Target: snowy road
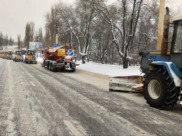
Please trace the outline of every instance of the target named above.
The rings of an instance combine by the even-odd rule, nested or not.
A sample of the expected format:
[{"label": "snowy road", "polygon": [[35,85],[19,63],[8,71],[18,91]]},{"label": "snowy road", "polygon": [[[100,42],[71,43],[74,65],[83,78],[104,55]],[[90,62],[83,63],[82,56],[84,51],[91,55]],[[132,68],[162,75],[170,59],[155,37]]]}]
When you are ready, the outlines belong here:
[{"label": "snowy road", "polygon": [[67,136],[106,135],[110,136],[114,135],[118,136],[129,135],[135,136],[146,135],[173,135],[178,136],[182,135],[181,125],[182,127],[182,106],[176,106],[173,111],[163,111],[151,108],[145,103],[142,94],[136,94],[117,92],[108,92],[108,80],[94,77],[78,71],[76,73],[64,72],[59,72],[53,73],[43,68],[39,65],[30,65],[22,63],[14,62],[10,60],[6,60],[0,59],[0,135],[14,136],[18,135],[25,136],[58,136]]}]

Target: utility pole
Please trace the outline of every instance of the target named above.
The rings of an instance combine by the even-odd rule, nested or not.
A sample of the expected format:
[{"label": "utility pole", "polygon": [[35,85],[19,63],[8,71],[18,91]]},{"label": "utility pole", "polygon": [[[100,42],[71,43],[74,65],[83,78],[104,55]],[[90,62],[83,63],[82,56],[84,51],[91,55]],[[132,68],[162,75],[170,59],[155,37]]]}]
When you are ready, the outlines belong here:
[{"label": "utility pole", "polygon": [[163,30],[164,23],[164,19],[165,5],[165,0],[160,0],[159,14],[159,18],[158,31],[158,39],[157,46],[157,50],[161,50],[162,41],[163,37],[163,32],[164,28]]}]

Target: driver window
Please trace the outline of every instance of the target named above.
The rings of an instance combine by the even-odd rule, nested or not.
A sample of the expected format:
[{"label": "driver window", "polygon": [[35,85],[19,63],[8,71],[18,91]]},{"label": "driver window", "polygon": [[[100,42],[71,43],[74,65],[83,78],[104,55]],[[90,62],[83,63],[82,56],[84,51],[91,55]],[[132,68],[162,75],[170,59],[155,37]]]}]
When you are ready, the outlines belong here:
[{"label": "driver window", "polygon": [[182,53],[182,22],[181,20],[178,24],[176,35],[176,38],[174,48],[174,53]]}]

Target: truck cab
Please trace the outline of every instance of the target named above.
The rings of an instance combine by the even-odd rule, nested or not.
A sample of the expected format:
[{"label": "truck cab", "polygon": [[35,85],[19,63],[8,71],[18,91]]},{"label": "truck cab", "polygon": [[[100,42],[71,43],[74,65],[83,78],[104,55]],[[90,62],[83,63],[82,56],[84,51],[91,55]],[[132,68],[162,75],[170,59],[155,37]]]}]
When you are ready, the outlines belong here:
[{"label": "truck cab", "polygon": [[12,51],[8,51],[6,57],[6,59],[13,59],[13,52]]},{"label": "truck cab", "polygon": [[7,55],[7,51],[4,51],[2,57],[4,59],[5,59]]},{"label": "truck cab", "polygon": [[35,50],[29,50],[31,49],[27,50],[26,51],[25,58],[24,62],[30,64],[30,63],[37,64],[36,58],[35,55]]},{"label": "truck cab", "polygon": [[2,58],[3,51],[0,51],[0,58]]},{"label": "truck cab", "polygon": [[16,50],[13,57],[13,61],[17,61],[15,62],[19,61],[22,61],[21,55],[22,51],[20,50]]}]

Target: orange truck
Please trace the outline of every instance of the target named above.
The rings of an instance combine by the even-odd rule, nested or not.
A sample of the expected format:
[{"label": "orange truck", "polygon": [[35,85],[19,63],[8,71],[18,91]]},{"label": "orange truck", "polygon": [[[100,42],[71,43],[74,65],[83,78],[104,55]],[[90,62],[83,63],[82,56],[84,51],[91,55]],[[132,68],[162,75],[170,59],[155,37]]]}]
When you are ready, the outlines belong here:
[{"label": "orange truck", "polygon": [[2,55],[2,58],[5,59],[7,55],[7,51],[4,51]]},{"label": "orange truck", "polygon": [[52,47],[45,48],[45,49],[43,53],[44,54],[43,63],[41,63],[42,67],[44,67],[49,70],[55,72],[53,71],[60,70],[66,70],[70,71],[75,72],[76,68],[76,66],[79,66],[76,63],[76,57],[75,50],[74,50],[70,47],[66,45],[62,45],[64,46]]},{"label": "orange truck", "polygon": [[4,51],[0,51],[0,58],[2,58],[3,52]]}]

